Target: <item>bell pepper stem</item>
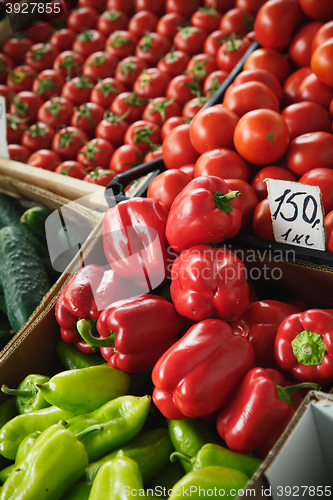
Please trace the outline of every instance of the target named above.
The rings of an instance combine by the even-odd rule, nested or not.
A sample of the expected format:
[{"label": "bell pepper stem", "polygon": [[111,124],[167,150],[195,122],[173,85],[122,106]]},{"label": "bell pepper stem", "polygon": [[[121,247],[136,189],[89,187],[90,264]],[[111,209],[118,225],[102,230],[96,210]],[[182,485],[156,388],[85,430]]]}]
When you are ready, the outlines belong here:
[{"label": "bell pepper stem", "polygon": [[223,193],[219,191],[215,191],[213,195],[216,208],[217,208],[226,213],[228,213],[232,211],[233,210],[231,206],[231,200],[237,197],[241,196],[241,195],[240,191],[231,191],[226,194]]},{"label": "bell pepper stem", "polygon": [[188,464],[192,466],[193,466],[195,459],[195,457],[190,457],[190,456],[180,452],[174,451],[170,456],[170,461],[175,463],[178,458],[184,461]]},{"label": "bell pepper stem", "polygon": [[312,383],[301,383],[295,385],[284,387],[277,385],[278,395],[279,399],[280,399],[286,402],[292,407],[294,406],[294,402],[292,401],[291,397],[295,392],[299,390],[306,389],[320,390],[320,386],[318,384]]},{"label": "bell pepper stem", "polygon": [[78,332],[83,339],[87,343],[90,348],[97,347],[101,348],[104,347],[114,347],[115,340],[117,334],[112,332],[112,334],[108,337],[102,338],[97,338],[92,335],[91,330],[91,325],[89,321],[81,319],[77,323],[76,327]]},{"label": "bell pepper stem", "polygon": [[91,433],[92,432],[98,430],[102,431],[104,427],[102,426],[104,425],[97,424],[92,426],[91,426],[77,434],[76,433],[76,438],[79,440],[81,440]]},{"label": "bell pepper stem", "polygon": [[315,332],[306,329],[298,334],[291,343],[294,355],[298,362],[307,366],[320,365],[324,357],[326,352],[326,348],[321,335],[320,335]]},{"label": "bell pepper stem", "polygon": [[1,391],[6,394],[8,395],[20,397],[30,397],[37,393],[35,391],[27,389],[12,389],[3,384],[1,387]]}]

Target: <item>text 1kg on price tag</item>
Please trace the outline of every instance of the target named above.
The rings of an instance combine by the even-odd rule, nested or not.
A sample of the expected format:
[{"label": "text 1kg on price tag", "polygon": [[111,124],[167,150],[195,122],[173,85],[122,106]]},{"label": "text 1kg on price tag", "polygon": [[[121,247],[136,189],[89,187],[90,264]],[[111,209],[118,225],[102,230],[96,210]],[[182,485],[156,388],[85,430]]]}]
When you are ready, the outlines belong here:
[{"label": "text 1kg on price tag", "polygon": [[266,179],[270,209],[272,219],[274,236],[276,241],[323,251],[326,249],[325,232],[323,221],[324,217],[320,188],[316,186],[302,184],[295,182],[271,179]]}]

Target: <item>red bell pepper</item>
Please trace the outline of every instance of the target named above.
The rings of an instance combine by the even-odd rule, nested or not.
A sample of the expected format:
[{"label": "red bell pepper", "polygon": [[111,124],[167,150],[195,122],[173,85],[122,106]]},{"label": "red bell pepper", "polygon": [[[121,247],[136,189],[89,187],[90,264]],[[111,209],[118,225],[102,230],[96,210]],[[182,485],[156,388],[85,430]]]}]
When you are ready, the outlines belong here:
[{"label": "red bell pepper", "polygon": [[163,353],[178,340],[177,335],[181,331],[182,323],[173,305],[162,297],[146,294],[113,303],[106,307],[99,317],[97,324],[97,330],[101,337],[96,339],[89,332],[90,326],[88,322],[82,322],[78,323],[78,329],[82,337],[87,341],[88,345],[101,347],[101,353],[111,367],[130,373],[141,373],[150,371]]},{"label": "red bell pepper", "polygon": [[140,286],[142,291],[148,292],[160,285],[166,279],[167,257],[167,242],[165,236],[166,223],[168,212],[160,203],[155,200],[147,198],[134,198],[119,203],[105,213],[103,224],[103,242],[105,255],[112,269],[121,276],[134,282]]},{"label": "red bell pepper", "polygon": [[282,322],[278,330],[275,342],[275,356],[279,366],[292,374],[296,380],[314,382],[324,385],[333,383],[333,310],[311,309],[303,312],[289,316]]},{"label": "red bell pepper", "polygon": [[239,334],[248,338],[254,348],[255,362],[256,366],[264,368],[271,368],[280,369],[275,357],[274,350],[274,344],[279,325],[288,316],[300,312],[300,309],[289,304],[274,300],[265,300],[252,302],[241,316],[230,324],[235,334]]},{"label": "red bell pepper", "polygon": [[297,407],[303,398],[302,394],[296,391],[305,388],[319,388],[314,384],[300,384],[293,386],[285,380],[281,373],[274,369],[253,368],[246,374],[239,387],[233,396],[221,410],[217,420],[217,430],[230,449],[242,453],[253,453],[263,459],[275,443],[293,416]]},{"label": "red bell pepper", "polygon": [[72,276],[63,289],[57,301],[55,309],[55,313],[57,321],[60,326],[60,333],[63,340],[68,343],[74,343],[81,351],[91,353],[91,350],[78,333],[76,326],[78,319],[84,319],[89,320],[94,324],[98,320],[100,314],[107,305],[118,300],[131,296],[130,283],[121,278],[112,270],[106,270],[97,265],[87,265]]},{"label": "red bell pepper", "polygon": [[241,208],[240,191],[230,191],[224,180],[215,176],[201,176],[195,178],[189,182],[176,198],[171,206],[166,227],[166,236],[172,248],[178,253],[199,244],[205,244],[221,242],[228,238],[235,236],[240,230],[242,216],[241,215]]},{"label": "red bell pepper", "polygon": [[189,418],[199,418],[208,415],[221,408],[228,400],[247,372],[254,367],[254,355],[252,346],[247,339],[239,335],[234,335],[231,328],[225,321],[210,319],[196,324],[190,328],[182,338],[165,352],[157,362],[152,371],[152,380],[155,386],[153,393],[153,402],[167,419],[178,420]]},{"label": "red bell pepper", "polygon": [[177,311],[181,315],[196,321],[200,321],[210,318],[215,318],[227,321],[232,321],[238,318],[245,310],[249,302],[249,289],[246,279],[246,268],[233,252],[224,248],[214,248],[204,245],[197,245],[179,255],[173,264],[171,272],[172,283],[170,289],[172,299]]}]

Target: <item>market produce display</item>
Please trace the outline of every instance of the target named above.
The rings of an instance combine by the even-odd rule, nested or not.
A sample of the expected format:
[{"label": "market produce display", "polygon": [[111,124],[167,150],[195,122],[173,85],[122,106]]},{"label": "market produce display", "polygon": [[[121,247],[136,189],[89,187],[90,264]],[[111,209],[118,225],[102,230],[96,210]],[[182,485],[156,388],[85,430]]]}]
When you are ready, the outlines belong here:
[{"label": "market produce display", "polygon": [[[3,43],[0,56],[0,93],[8,100],[7,133],[11,157],[65,175],[107,186],[113,177],[155,157],[162,160],[166,169],[150,183],[146,197],[123,200],[105,212],[101,233],[103,262],[90,262],[74,272],[61,289],[53,310],[59,334],[48,372],[27,374],[15,389],[7,380],[0,389],[8,399],[0,404],[0,499],[92,500],[133,497],[177,499],[203,496],[243,496],[247,483],[271,451],[311,389],[329,392],[333,383],[332,310],[311,307],[284,291],[273,298],[248,278],[246,266],[232,248],[232,240],[240,231],[274,241],[265,178],[271,178],[318,185],[321,189],[328,248],[332,252],[333,214],[332,191],[333,43],[333,11],[325,0],[168,0],[98,0],[79,0],[78,7],[54,20],[50,14],[44,30],[35,26]],[[50,286],[43,263],[47,209],[35,206],[25,212],[7,196],[0,198],[0,272],[4,307],[12,330],[22,327]],[[202,109],[254,41],[261,46],[250,53],[219,104]],[[62,29],[49,29],[62,21]]]}]

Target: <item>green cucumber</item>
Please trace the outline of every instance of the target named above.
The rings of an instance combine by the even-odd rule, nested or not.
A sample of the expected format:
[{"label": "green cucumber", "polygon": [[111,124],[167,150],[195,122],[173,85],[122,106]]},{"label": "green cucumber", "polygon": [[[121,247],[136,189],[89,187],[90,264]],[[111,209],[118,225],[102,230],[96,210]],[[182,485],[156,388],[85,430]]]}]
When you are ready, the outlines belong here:
[{"label": "green cucumber", "polygon": [[3,293],[4,292],[0,293],[0,311],[4,313],[7,317],[7,308],[4,295]]},{"label": "green cucumber", "polygon": [[9,226],[13,226],[17,227],[20,231],[33,245],[41,257],[45,257],[49,256],[47,246],[45,240],[37,235],[26,225],[21,223],[20,219],[24,209],[17,200],[3,193],[0,193],[0,228]]},{"label": "green cucumber", "polygon": [[23,326],[50,288],[46,272],[40,258],[31,242],[26,238],[17,227],[10,226],[0,229],[0,273],[8,315],[8,319],[12,328],[16,332]]},{"label": "green cucumber", "polygon": [[48,217],[52,212],[48,209],[40,206],[36,206],[28,209],[22,214],[21,218],[21,222],[26,225],[37,235],[45,239],[46,239],[45,222]]}]

